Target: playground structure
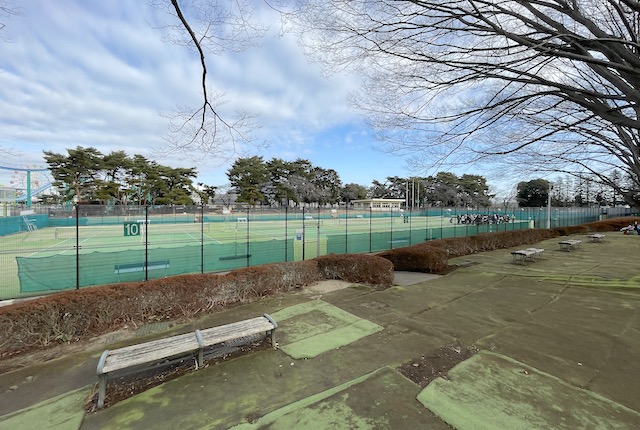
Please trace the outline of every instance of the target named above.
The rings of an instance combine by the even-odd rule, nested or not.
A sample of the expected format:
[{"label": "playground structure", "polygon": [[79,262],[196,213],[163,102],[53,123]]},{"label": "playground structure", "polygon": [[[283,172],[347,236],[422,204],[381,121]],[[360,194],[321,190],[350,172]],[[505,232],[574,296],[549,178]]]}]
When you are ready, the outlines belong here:
[{"label": "playground structure", "polygon": [[38,186],[34,189],[32,189],[32,177],[31,179],[32,172],[45,172],[50,170],[48,168],[28,167],[21,167],[4,163],[0,165],[0,169],[9,170],[16,172],[26,172],[25,187],[25,193],[16,195],[15,202],[25,202],[27,207],[31,207],[32,203],[32,196],[37,195],[50,188],[52,185],[50,181]]}]

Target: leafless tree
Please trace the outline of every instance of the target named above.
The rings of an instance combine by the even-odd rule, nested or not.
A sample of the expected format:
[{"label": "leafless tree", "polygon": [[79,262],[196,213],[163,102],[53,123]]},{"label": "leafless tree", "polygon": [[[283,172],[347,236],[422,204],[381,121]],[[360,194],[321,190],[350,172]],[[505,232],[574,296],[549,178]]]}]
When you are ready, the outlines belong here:
[{"label": "leafless tree", "polygon": [[236,153],[241,145],[252,141],[252,133],[257,127],[252,114],[244,111],[223,114],[224,95],[213,90],[207,74],[208,70],[207,55],[215,56],[224,52],[238,52],[255,45],[257,40],[265,34],[266,28],[260,26],[254,18],[254,7],[251,0],[149,0],[153,6],[165,11],[172,20],[163,27],[165,41],[173,44],[186,46],[195,51],[202,70],[200,83],[202,98],[199,107],[180,107],[168,116],[170,133],[167,139],[169,152],[180,152],[193,158],[205,156],[216,158],[230,158]]},{"label": "leafless tree", "polygon": [[[352,101],[363,111],[391,150],[414,154],[420,162],[456,164],[474,162],[509,163],[519,173],[525,170],[557,172],[594,178],[615,189],[629,203],[640,207],[640,45],[638,39],[640,28],[640,2],[632,0],[299,0],[295,22],[307,52],[330,71],[354,67],[364,74],[366,83]],[[612,172],[618,168],[632,182],[614,180]]]},{"label": "leafless tree", "polygon": [[2,33],[6,26],[6,25],[3,21],[13,16],[20,15],[20,10],[14,6],[6,0],[0,0],[0,40],[7,41],[7,39]]}]

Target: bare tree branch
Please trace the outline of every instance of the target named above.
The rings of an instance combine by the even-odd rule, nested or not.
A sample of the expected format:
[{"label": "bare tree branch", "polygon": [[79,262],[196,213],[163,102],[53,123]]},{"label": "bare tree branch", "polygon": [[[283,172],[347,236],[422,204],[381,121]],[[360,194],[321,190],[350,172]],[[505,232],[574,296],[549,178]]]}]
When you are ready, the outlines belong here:
[{"label": "bare tree branch", "polygon": [[363,74],[366,80],[362,90],[353,97],[352,103],[361,110],[393,151],[413,154],[415,162],[444,165],[486,162],[515,165],[517,169],[567,171],[597,176],[601,182],[611,185],[612,171],[621,171],[632,181],[617,185],[628,202],[640,207],[640,43],[640,4],[635,0],[324,0],[299,0],[295,20],[303,45],[310,56],[328,71],[351,68]]},{"label": "bare tree branch", "polygon": [[[266,30],[253,22],[254,8],[249,0],[195,0],[187,1],[171,0],[167,13],[176,18],[179,24],[168,24],[163,27],[166,33],[164,39],[170,43],[193,48],[197,54],[202,72],[200,83],[202,98],[200,106],[194,109],[181,107],[168,116],[170,133],[166,140],[168,145],[164,153],[179,152],[190,158],[200,160],[204,157],[228,159],[241,152],[244,145],[253,141],[252,132],[258,127],[254,121],[255,116],[245,112],[223,113],[224,97],[212,90],[213,85],[209,82],[206,52],[214,55],[229,51],[237,52],[254,45],[256,40],[264,35]],[[151,4],[159,8],[166,7],[165,0],[152,0]]]}]

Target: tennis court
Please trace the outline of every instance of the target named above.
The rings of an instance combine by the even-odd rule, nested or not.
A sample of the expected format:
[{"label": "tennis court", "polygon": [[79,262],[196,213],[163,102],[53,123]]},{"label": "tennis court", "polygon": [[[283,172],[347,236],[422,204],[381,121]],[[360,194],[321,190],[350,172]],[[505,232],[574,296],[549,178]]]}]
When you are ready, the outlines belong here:
[{"label": "tennis court", "polygon": [[437,238],[474,235],[486,232],[531,228],[531,221],[511,219],[509,223],[458,224],[450,212],[444,211],[436,215],[421,211],[370,213],[323,211],[250,211],[225,214],[191,211],[170,215],[156,215],[142,208],[141,212],[119,216],[78,216],[50,217],[39,215],[30,221],[36,226],[0,238],[0,277],[0,299],[16,298],[87,286],[150,279],[189,273],[223,272],[241,267],[271,263],[311,259],[321,255],[349,253],[371,253],[410,245]]}]

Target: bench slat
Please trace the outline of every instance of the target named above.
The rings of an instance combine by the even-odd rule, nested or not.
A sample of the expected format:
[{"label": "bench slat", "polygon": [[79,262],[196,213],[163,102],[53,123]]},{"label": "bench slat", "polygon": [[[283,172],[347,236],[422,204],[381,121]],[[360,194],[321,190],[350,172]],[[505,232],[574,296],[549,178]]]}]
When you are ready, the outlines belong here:
[{"label": "bench slat", "polygon": [[188,353],[199,349],[198,342],[195,333],[188,333],[183,335],[179,335],[135,345],[111,351],[106,359],[102,372],[106,373],[124,368],[153,362],[172,357],[176,355]]},{"label": "bench slat", "polygon": [[205,346],[210,346],[231,340],[263,332],[267,332],[272,330],[275,328],[273,324],[264,317],[259,317],[253,319],[225,325],[204,330],[200,330]]}]

